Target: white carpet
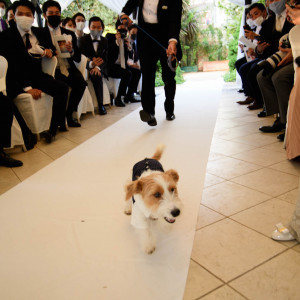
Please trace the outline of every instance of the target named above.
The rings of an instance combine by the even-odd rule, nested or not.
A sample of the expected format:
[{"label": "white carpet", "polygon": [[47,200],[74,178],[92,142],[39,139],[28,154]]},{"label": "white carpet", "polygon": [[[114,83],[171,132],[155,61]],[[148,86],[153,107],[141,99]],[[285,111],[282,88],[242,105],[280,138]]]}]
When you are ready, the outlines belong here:
[{"label": "white carpet", "polygon": [[[158,127],[152,128],[140,121],[137,110],[76,148],[4,194],[0,198],[0,299],[78,299],[171,300],[182,299],[188,270],[198,212],[203,186],[208,155],[217,113],[222,86],[222,79],[196,81],[192,75],[189,81],[178,87],[176,99],[176,121],[166,122],[163,110],[163,93],[159,97],[157,108]],[[178,187],[180,196],[185,205],[182,215],[175,224],[171,233],[158,239],[157,250],[151,255],[147,255],[142,252],[133,229],[130,225],[130,217],[123,214],[124,196],[124,185],[131,175],[131,168],[137,161],[152,155],[158,143],[165,143],[166,149],[161,161],[165,169],[174,168],[179,172],[180,178]]]}]

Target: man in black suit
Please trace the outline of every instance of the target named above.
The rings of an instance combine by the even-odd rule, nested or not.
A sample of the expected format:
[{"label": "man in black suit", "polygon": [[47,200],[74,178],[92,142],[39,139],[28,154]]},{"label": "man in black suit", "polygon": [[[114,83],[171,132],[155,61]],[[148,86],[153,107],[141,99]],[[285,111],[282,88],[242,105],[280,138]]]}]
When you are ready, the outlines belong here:
[{"label": "man in black suit", "polygon": [[138,43],[143,80],[142,87],[142,102],[143,110],[140,112],[141,120],[148,123],[148,125],[153,126],[157,125],[155,117],[155,76],[157,61],[160,60],[162,68],[162,77],[165,84],[165,93],[166,99],[164,104],[166,113],[166,119],[170,121],[175,119],[174,110],[174,100],[176,89],[175,73],[168,67],[168,56],[177,56],[179,61],[182,55],[179,40],[179,35],[181,27],[182,0],[141,0],[128,0],[122,10],[121,18],[124,23],[132,23],[128,16],[138,8],[139,10],[138,23],[140,27],[161,43],[163,47],[167,49],[166,51],[143,32],[139,29],[138,36]]},{"label": "man in black suit", "polygon": [[4,0],[0,0],[0,32],[1,32],[7,29],[7,25],[3,18],[5,15],[6,6],[6,2]]},{"label": "man in black suit", "polygon": [[49,0],[44,3],[42,8],[44,16],[47,21],[47,26],[42,29],[45,36],[46,43],[46,47],[51,49],[55,52],[61,50],[56,38],[63,35],[67,39],[64,45],[65,51],[69,53],[69,58],[64,58],[58,53],[58,63],[55,74],[55,78],[66,83],[71,89],[71,91],[66,112],[67,122],[69,127],[80,127],[81,125],[72,117],[72,113],[77,110],[78,105],[81,100],[87,84],[82,75],[73,62],[81,62],[81,53],[77,45],[77,39],[73,31],[71,31],[59,26],[61,19],[61,8],[59,3],[53,0]]},{"label": "man in black suit", "polygon": [[89,21],[90,34],[84,36],[80,38],[78,42],[80,51],[88,58],[87,69],[89,72],[89,76],[93,84],[93,85],[97,99],[99,112],[100,115],[106,115],[107,113],[105,108],[103,104],[103,77],[107,77],[107,72],[106,68],[107,62],[107,57],[108,43],[106,38],[102,36],[104,28],[104,24],[102,20],[98,17],[92,17]]},{"label": "man in black suit", "polygon": [[116,106],[120,107],[124,107],[125,105],[121,97],[126,97],[126,93],[129,82],[130,82],[131,74],[127,64],[128,55],[128,51],[127,26],[121,24],[120,19],[116,23],[116,27],[117,33],[115,34],[107,33],[106,37],[108,41],[108,76],[114,78],[120,78],[121,80],[119,86],[117,95],[114,101]]},{"label": "man in black suit", "polygon": [[[56,134],[58,126],[65,127],[65,113],[68,94],[68,87],[62,82],[56,80],[50,75],[43,73],[41,63],[41,56],[37,56],[33,57],[33,50],[41,49],[38,45],[45,45],[42,29],[31,26],[33,25],[35,9],[32,3],[26,0],[22,0],[14,2],[14,12],[17,25],[8,29],[1,33],[0,38],[0,55],[2,55],[8,60],[8,68],[6,82],[7,94],[12,99],[22,93],[29,93],[37,102],[43,91],[53,97],[52,119],[49,131],[45,133],[46,141],[50,143]],[[25,132],[29,130],[24,121],[18,119],[18,115],[14,112],[22,129],[23,137]],[[52,51],[49,49],[45,49],[43,56],[50,58],[52,57]]]}]

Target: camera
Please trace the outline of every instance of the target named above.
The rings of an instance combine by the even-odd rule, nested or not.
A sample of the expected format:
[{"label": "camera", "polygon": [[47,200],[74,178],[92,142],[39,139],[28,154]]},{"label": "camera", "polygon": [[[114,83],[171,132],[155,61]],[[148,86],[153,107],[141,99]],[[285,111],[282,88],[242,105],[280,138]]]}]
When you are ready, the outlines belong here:
[{"label": "camera", "polygon": [[247,24],[243,26],[244,30],[252,31],[251,27]]},{"label": "camera", "polygon": [[118,29],[118,31],[120,34],[122,39],[125,39],[127,36],[127,30],[125,29]]}]

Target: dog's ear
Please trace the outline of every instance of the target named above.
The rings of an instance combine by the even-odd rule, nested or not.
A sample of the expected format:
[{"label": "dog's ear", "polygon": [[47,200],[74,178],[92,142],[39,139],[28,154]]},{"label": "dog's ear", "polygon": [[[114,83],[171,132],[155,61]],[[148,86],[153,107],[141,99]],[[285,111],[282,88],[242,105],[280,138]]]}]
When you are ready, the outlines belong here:
[{"label": "dog's ear", "polygon": [[127,200],[133,196],[135,194],[141,193],[143,185],[141,180],[135,180],[137,181],[133,181],[126,185],[125,189],[126,193],[126,197],[125,199]]},{"label": "dog's ear", "polygon": [[179,174],[173,169],[171,169],[167,171],[164,173],[168,175],[177,183],[179,179]]}]

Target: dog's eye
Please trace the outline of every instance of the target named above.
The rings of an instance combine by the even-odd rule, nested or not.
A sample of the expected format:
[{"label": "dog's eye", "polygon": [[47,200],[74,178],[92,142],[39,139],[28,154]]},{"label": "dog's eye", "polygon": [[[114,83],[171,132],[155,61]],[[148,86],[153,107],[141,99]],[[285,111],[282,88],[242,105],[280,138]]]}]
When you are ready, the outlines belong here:
[{"label": "dog's eye", "polygon": [[159,198],[161,197],[161,193],[158,192],[154,194],[154,197]]},{"label": "dog's eye", "polygon": [[175,188],[171,188],[171,189],[172,194],[175,190]]}]

